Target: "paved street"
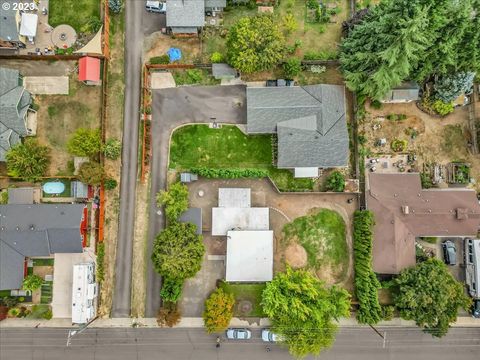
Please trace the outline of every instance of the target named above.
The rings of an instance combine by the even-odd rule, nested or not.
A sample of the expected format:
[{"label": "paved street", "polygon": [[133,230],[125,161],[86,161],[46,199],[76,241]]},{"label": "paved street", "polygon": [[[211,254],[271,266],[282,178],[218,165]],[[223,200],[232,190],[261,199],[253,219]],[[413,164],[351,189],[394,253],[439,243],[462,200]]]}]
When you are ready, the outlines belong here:
[{"label": "paved street", "polygon": [[[34,360],[38,359],[53,360],[59,359],[80,360],[136,359],[140,360],[159,359],[163,360],[180,359],[210,360],[214,359],[237,360],[254,359],[259,360],[278,359],[292,359],[284,348],[271,345],[271,351],[267,353],[265,344],[260,341],[260,330],[254,330],[252,339],[248,343],[223,341],[219,350],[215,349],[215,336],[206,334],[203,329],[90,329],[72,338],[71,346],[66,347],[67,330],[63,329],[0,329],[0,353],[2,360]],[[333,348],[321,354],[320,358],[327,360],[398,360],[452,360],[478,360],[480,352],[480,329],[464,328],[451,329],[448,335],[441,339],[435,339],[416,328],[398,328],[378,329],[386,332],[385,349],[382,339],[369,328],[356,328],[344,328],[340,330]]]},{"label": "paved street", "polygon": [[125,1],[126,26],[125,31],[125,88],[124,123],[120,204],[120,212],[115,271],[115,284],[113,298],[112,317],[129,317],[131,310],[131,288],[133,239],[135,213],[135,195],[137,175],[138,145],[138,126],[140,110],[140,101],[142,61],[142,45],[144,36],[159,30],[165,26],[165,15],[145,12],[145,1]]},{"label": "paved street", "polygon": [[168,156],[169,137],[174,128],[184,123],[204,123],[211,122],[214,117],[218,122],[227,123],[246,123],[245,92],[245,86],[226,86],[206,87],[197,86],[193,87],[183,87],[153,91],[153,97],[152,112],[153,116],[152,133],[152,144],[153,154],[151,170],[151,202],[149,218],[149,228],[147,254],[148,258],[147,273],[146,308],[145,317],[155,317],[160,305],[159,293],[161,285],[161,279],[155,271],[149,255],[153,246],[154,238],[164,226],[164,216],[157,213],[155,194],[166,186],[166,175]]}]

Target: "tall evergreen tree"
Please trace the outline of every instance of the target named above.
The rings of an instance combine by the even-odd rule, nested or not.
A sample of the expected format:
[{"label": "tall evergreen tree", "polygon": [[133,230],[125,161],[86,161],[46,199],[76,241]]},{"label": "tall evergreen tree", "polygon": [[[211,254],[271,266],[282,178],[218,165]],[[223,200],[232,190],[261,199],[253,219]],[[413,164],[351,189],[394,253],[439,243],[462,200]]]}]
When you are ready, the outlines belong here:
[{"label": "tall evergreen tree", "polygon": [[382,99],[391,88],[398,85],[409,76],[410,72],[422,58],[427,46],[427,39],[424,34],[428,23],[426,6],[411,6],[411,0],[399,0],[397,1],[386,1],[375,7],[371,13],[367,15],[362,23],[356,26],[347,38],[342,42],[340,60],[347,86],[352,90],[375,99]]}]

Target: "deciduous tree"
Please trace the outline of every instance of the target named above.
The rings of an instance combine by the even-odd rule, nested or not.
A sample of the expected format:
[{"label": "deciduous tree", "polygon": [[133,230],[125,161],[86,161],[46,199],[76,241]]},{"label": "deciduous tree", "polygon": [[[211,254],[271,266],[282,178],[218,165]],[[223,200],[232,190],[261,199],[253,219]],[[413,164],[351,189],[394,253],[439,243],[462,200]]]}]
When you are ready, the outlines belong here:
[{"label": "deciduous tree", "polygon": [[203,318],[206,330],[210,333],[221,332],[227,328],[233,316],[233,309],[235,302],[234,294],[228,294],[221,288],[217,288],[209,297],[205,302],[205,309],[203,313]]},{"label": "deciduous tree", "polygon": [[275,277],[266,287],[262,296],[262,304],[265,314],[271,319],[273,332],[278,334],[293,356],[300,358],[310,354],[318,355],[322,349],[329,347],[333,344],[337,327],[332,320],[349,316],[350,297],[347,291],[335,286],[327,288],[324,283],[305,270],[293,270],[288,267],[285,273],[277,273]]},{"label": "deciduous tree", "polygon": [[284,56],[285,48],[286,44],[285,39],[277,24],[271,15],[257,15],[257,16],[241,18],[237,23],[232,26],[228,34],[227,41],[227,57],[230,64],[241,72],[248,73],[270,69],[278,64]]},{"label": "deciduous tree", "polygon": [[40,288],[43,283],[43,279],[39,276],[35,274],[30,274],[32,275],[28,275],[24,278],[22,286],[24,290],[30,291],[34,291]]},{"label": "deciduous tree", "polygon": [[169,226],[162,231],[156,238],[154,243],[152,256],[151,256],[155,269],[160,275],[177,279],[186,279],[194,276],[200,270],[205,248],[202,240],[202,236],[196,234],[196,226],[189,223],[172,222]]},{"label": "deciduous tree", "polygon": [[6,154],[7,171],[9,176],[22,178],[28,181],[36,181],[39,177],[43,176],[46,172],[50,163],[50,150],[48,147],[40,145],[36,139],[32,138],[25,139],[23,144],[18,144],[12,147]]},{"label": "deciduous tree", "polygon": [[67,149],[72,155],[86,157],[96,157],[101,150],[102,146],[100,132],[98,129],[94,129],[78,128],[69,139],[67,143]]},{"label": "deciduous tree", "polygon": [[394,294],[394,301],[395,305],[400,311],[401,317],[408,320],[414,320],[418,326],[422,327],[428,332],[437,337],[443,336],[448,332],[449,324],[456,321],[459,308],[469,309],[471,301],[464,292],[463,285],[454,279],[444,263],[437,259],[431,258],[414,267],[405,270],[393,281],[398,290]]},{"label": "deciduous tree", "polygon": [[179,182],[178,182],[171,185],[167,191],[163,190],[157,193],[156,200],[159,207],[163,205],[165,208],[165,212],[166,216],[169,221],[176,221],[181,214],[188,209],[188,190],[187,186]]},{"label": "deciduous tree", "polygon": [[100,185],[105,178],[105,172],[103,168],[100,163],[94,161],[84,162],[81,166],[78,173],[78,177],[83,183],[93,185]]}]

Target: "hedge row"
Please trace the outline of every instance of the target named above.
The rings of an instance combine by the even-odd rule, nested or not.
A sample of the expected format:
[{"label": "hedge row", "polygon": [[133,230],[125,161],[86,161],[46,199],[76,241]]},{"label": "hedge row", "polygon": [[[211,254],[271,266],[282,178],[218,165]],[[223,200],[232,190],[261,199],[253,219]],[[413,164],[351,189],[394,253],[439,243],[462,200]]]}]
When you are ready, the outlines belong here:
[{"label": "hedge row", "polygon": [[96,267],[97,265],[96,272],[96,277],[98,282],[101,283],[104,279],[104,261],[105,251],[104,244],[105,243],[101,242],[97,244],[97,256]]},{"label": "hedge row", "polygon": [[192,168],[191,172],[195,173],[203,177],[212,178],[222,178],[226,179],[245,178],[260,178],[267,177],[269,173],[267,170],[259,169],[234,169],[236,168],[228,169],[219,169],[205,168]]},{"label": "hedge row", "polygon": [[357,313],[357,318],[358,322],[368,324],[377,324],[382,318],[382,309],[379,303],[378,292],[381,286],[372,269],[372,246],[374,221],[374,217],[372,211],[356,211],[354,215],[354,246],[355,268],[355,287],[356,297],[359,302],[359,309]]}]

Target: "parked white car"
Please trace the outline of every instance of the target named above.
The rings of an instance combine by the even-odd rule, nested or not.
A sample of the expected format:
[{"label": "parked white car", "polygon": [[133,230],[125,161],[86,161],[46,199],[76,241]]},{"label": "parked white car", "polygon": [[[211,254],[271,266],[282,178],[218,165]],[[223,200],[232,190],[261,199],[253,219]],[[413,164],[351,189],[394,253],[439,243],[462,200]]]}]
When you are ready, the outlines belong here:
[{"label": "parked white car", "polygon": [[276,342],[281,341],[281,340],[280,336],[274,333],[269,329],[265,329],[267,328],[261,330],[263,331],[261,333],[262,341],[267,342]]},{"label": "parked white car", "polygon": [[247,340],[251,338],[251,331],[247,329],[243,328],[230,328],[226,330],[226,335],[227,339],[232,340]]}]

